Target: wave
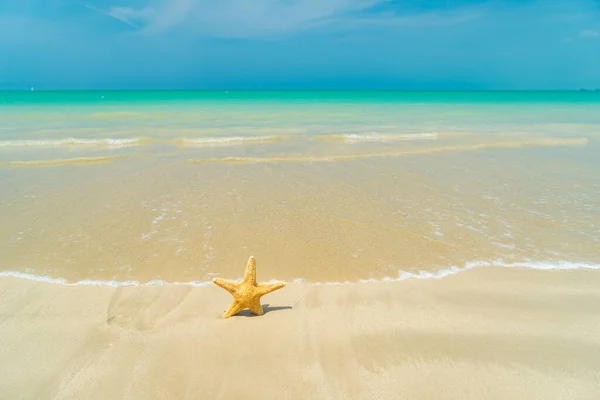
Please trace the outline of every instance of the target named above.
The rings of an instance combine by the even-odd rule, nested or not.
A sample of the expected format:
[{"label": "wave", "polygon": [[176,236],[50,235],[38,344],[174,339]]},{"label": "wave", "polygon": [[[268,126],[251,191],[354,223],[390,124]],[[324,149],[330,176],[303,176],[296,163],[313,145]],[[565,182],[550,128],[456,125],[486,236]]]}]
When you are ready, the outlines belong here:
[{"label": "wave", "polygon": [[105,280],[82,280],[70,283],[65,278],[56,278],[12,271],[0,272],[0,277],[10,277],[45,283],[58,284],[68,286],[107,286],[112,287],[135,286],[149,286],[172,285],[179,285],[202,286],[210,284],[211,282],[192,281],[188,282],[167,282],[163,280],[154,280],[143,283],[132,280],[127,281]]},{"label": "wave", "polygon": [[106,163],[114,161],[125,157],[121,156],[100,156],[98,157],[81,157],[60,159],[44,160],[18,161],[5,162],[0,164],[7,165],[11,167],[34,167],[51,166],[74,165],[86,165]]},{"label": "wave", "polygon": [[584,138],[566,139],[544,139],[537,139],[518,141],[484,143],[465,145],[458,145],[418,148],[415,148],[392,152],[325,156],[317,157],[311,156],[289,157],[235,157],[215,158],[193,159],[187,160],[192,163],[218,163],[241,164],[274,163],[305,163],[324,162],[345,161],[367,159],[384,158],[441,153],[472,151],[491,149],[500,149],[534,147],[550,147],[587,145],[588,139]]},{"label": "wave", "polygon": [[30,140],[16,140],[0,141],[0,148],[4,147],[8,148],[19,147],[63,147],[84,146],[105,147],[114,148],[139,146],[146,142],[150,141],[150,139],[144,138],[124,138],[118,139],[112,138],[96,139],[74,138],[66,138],[62,139]]},{"label": "wave", "polygon": [[[552,262],[528,262],[506,263],[500,259],[492,261],[477,261],[469,262],[461,267],[453,267],[433,272],[429,271],[422,271],[418,273],[399,271],[397,277],[386,277],[379,279],[362,279],[355,281],[331,282],[308,282],[303,278],[297,278],[291,282],[295,283],[307,283],[315,285],[332,285],[357,284],[383,282],[397,282],[412,279],[440,279],[476,268],[494,267],[501,268],[517,268],[550,271],[548,270],[600,270],[600,264],[564,261]],[[163,280],[153,280],[146,282],[142,282],[134,280],[123,281],[111,280],[82,280],[71,282],[63,278],[57,278],[12,271],[0,271],[0,277],[8,277],[52,284],[58,284],[68,286],[107,286],[112,287],[135,286],[157,286],[172,285],[205,286],[213,283],[209,281],[168,282]]]},{"label": "wave", "polygon": [[244,136],[222,137],[185,138],[178,139],[174,139],[173,142],[185,147],[201,147],[224,146],[261,143],[271,143],[289,139],[291,136],[276,135],[271,136]]},{"label": "wave", "polygon": [[368,132],[360,134],[330,135],[320,136],[315,136],[315,139],[319,140],[334,141],[341,141],[352,144],[354,143],[379,142],[408,141],[433,140],[437,140],[439,134],[435,133],[423,133],[401,134],[384,134],[377,132]]},{"label": "wave", "polygon": [[[434,272],[424,271],[417,273],[403,271],[399,271],[397,278],[387,277],[380,280],[369,279],[365,280],[359,280],[358,283],[367,283],[381,281],[401,281],[409,279],[440,279],[476,268],[483,267],[518,268],[540,270],[600,270],[600,264],[577,262],[560,261],[556,262],[528,262],[506,263],[502,260],[497,260],[493,261],[478,261],[468,262],[462,267],[453,267]],[[324,284],[337,284],[337,282],[330,282]]]},{"label": "wave", "polygon": [[128,138],[96,138],[92,139],[82,138],[73,138],[29,140],[14,140],[0,141],[0,148],[49,148],[72,147],[88,147],[119,148],[139,146],[154,143],[160,143],[172,145],[177,145],[185,147],[199,147],[222,146],[247,144],[262,143],[270,143],[289,139],[292,136],[286,135],[274,135],[270,136],[241,136],[219,137],[179,138],[173,139],[154,139],[142,137]]}]

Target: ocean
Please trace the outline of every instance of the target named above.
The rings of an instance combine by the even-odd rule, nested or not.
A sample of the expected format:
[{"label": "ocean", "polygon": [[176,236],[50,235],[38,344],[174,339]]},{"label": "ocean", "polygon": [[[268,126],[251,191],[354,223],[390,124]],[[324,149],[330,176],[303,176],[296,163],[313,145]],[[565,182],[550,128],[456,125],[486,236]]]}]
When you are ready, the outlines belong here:
[{"label": "ocean", "polygon": [[550,269],[600,269],[600,92],[413,92],[391,91],[128,91],[50,92],[0,92],[0,274],[61,283],[125,285],[172,282],[203,285],[214,277],[240,278],[249,255],[257,257],[259,280],[279,279],[329,283],[440,277],[485,265]]}]

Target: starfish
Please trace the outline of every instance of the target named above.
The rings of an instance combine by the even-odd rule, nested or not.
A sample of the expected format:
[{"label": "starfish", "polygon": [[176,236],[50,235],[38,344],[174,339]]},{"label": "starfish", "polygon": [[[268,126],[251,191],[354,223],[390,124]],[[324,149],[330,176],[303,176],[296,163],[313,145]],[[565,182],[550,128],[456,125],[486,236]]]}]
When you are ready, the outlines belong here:
[{"label": "starfish", "polygon": [[219,278],[214,278],[213,282],[217,285],[228,291],[234,298],[231,304],[223,316],[223,318],[227,318],[236,314],[240,311],[247,308],[255,315],[263,315],[264,313],[260,300],[261,297],[285,286],[285,282],[279,282],[263,284],[257,284],[256,277],[256,262],[254,257],[250,255],[242,282],[234,282]]}]

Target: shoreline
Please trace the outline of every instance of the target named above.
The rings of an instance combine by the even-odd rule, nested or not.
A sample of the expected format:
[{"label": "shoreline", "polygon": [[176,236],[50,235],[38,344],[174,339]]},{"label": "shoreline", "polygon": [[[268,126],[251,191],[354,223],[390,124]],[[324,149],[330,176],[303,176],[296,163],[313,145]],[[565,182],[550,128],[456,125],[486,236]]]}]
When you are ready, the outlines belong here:
[{"label": "shoreline", "polygon": [[559,270],[547,271],[519,268],[481,267],[441,279],[411,279],[398,282],[381,281],[368,285],[319,285],[297,282],[264,297],[265,316],[248,318],[248,312],[226,320],[220,318],[231,297],[215,285],[198,287],[179,285],[111,287],[50,285],[11,277],[0,278],[0,335],[1,339],[0,396],[6,398],[91,398],[264,398],[417,398],[474,399],[486,398],[593,399],[600,389],[600,318],[596,307],[600,302],[600,274],[592,270]]},{"label": "shoreline", "polygon": [[[386,276],[382,278],[374,278],[339,281],[312,281],[305,278],[293,278],[289,283],[304,283],[312,285],[345,285],[384,282],[399,282],[409,279],[440,279],[478,268],[512,268],[548,271],[587,270],[600,270],[600,264],[584,262],[552,261],[504,263],[501,259],[493,261],[477,261],[469,262],[461,267],[455,266],[435,271],[428,271],[422,270],[417,273],[399,270],[397,278]],[[39,275],[14,271],[0,271],[0,278],[15,278],[44,283],[68,286],[96,286],[121,287],[167,286],[171,285],[199,287],[211,285],[213,281],[167,281],[158,279],[142,282],[135,280],[105,280],[85,279],[71,282],[63,278],[57,278],[45,275]],[[279,281],[276,279],[263,281],[269,283]],[[216,277],[221,274],[210,274]]]}]

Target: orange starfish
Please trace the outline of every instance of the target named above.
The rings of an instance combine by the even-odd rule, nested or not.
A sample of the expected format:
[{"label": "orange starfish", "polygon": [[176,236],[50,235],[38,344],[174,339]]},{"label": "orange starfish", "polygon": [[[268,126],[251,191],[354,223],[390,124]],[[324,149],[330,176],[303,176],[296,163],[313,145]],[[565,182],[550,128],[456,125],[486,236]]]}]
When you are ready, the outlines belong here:
[{"label": "orange starfish", "polygon": [[261,297],[285,286],[285,282],[279,282],[263,284],[257,284],[256,277],[256,262],[254,257],[250,255],[242,282],[234,282],[218,278],[213,279],[214,283],[231,293],[234,298],[231,304],[223,316],[223,318],[228,318],[247,308],[255,315],[263,315],[264,313],[260,300]]}]

